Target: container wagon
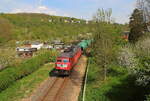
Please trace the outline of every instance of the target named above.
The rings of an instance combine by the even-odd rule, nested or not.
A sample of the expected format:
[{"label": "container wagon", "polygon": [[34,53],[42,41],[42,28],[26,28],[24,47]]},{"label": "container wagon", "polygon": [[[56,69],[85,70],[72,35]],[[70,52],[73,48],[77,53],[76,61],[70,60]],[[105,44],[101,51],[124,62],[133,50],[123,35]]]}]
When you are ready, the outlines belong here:
[{"label": "container wagon", "polygon": [[78,45],[81,49],[83,51],[91,44],[91,40],[82,40]]}]

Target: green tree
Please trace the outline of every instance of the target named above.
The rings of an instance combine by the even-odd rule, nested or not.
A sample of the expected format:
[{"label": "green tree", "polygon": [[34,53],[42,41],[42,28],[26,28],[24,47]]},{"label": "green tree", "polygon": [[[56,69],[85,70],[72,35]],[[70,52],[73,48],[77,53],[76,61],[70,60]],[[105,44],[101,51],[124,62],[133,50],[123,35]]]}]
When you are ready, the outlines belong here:
[{"label": "green tree", "polygon": [[144,33],[147,29],[146,24],[143,20],[143,14],[141,10],[135,9],[131,17],[130,16],[130,20],[129,27],[130,27],[129,40],[130,42],[135,43],[137,40],[138,42],[138,40]]},{"label": "green tree", "polygon": [[113,49],[114,45],[114,41],[115,37],[113,37],[114,29],[113,25],[112,25],[108,23],[111,19],[111,15],[112,11],[111,10],[109,11],[108,12],[102,9],[101,11],[99,8],[97,12],[95,17],[94,15],[94,19],[97,23],[95,25],[96,27],[95,28],[94,41],[92,46],[93,52],[94,58],[95,56],[95,62],[100,66],[98,67],[103,68],[104,74],[104,80],[106,79],[107,75],[108,66],[112,60],[114,56],[115,53]]},{"label": "green tree", "polygon": [[[104,80],[106,79],[107,75],[108,64],[112,61],[113,56],[114,52],[112,51],[113,47],[113,41],[110,35],[106,32],[102,30],[98,30],[96,34],[95,32],[94,41],[95,41],[93,47],[94,54],[96,63],[101,67],[103,68],[104,72]],[[106,30],[108,29],[104,28],[106,26],[103,27],[105,31]]]}]

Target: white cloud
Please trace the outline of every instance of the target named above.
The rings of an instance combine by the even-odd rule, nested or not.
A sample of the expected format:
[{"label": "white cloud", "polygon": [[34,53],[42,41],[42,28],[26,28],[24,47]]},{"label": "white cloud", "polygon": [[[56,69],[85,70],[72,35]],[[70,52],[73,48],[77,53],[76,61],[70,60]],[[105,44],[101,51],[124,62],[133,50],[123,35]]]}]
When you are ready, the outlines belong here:
[{"label": "white cloud", "polygon": [[45,6],[39,6],[38,9],[41,10],[47,10],[49,9]]},{"label": "white cloud", "polygon": [[60,10],[56,9],[49,8],[45,6],[39,6],[35,7],[31,6],[28,5],[28,6],[21,7],[13,9],[11,12],[12,13],[42,13],[50,15],[60,16],[64,16],[71,17],[70,14],[67,13]]},{"label": "white cloud", "polygon": [[[44,5],[41,3],[45,0],[36,0],[38,1],[33,4],[25,3],[24,1],[24,3],[19,0],[0,0],[0,12],[3,11],[3,12],[12,13],[43,13],[51,15],[65,16],[69,16],[71,14],[68,14],[68,13],[55,8],[51,8]],[[7,7],[5,6],[8,5]]]},{"label": "white cloud", "polygon": [[49,8],[45,6],[36,6],[38,7],[27,6],[29,7],[25,7],[13,9],[11,13],[20,13],[24,12],[25,13],[43,13],[51,15],[61,15],[62,14],[67,15],[65,13],[52,9]]},{"label": "white cloud", "polygon": [[38,6],[36,10],[34,12],[40,13],[44,13],[52,15],[57,15],[59,13],[55,10],[53,10],[45,6]]}]

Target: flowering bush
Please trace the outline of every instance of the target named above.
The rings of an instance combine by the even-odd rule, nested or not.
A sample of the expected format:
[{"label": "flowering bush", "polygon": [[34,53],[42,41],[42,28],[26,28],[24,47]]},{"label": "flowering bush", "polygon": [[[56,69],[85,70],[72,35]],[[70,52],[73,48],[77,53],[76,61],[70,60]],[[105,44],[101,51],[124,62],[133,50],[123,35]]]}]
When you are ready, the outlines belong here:
[{"label": "flowering bush", "polygon": [[137,67],[138,63],[138,59],[136,59],[136,55],[128,48],[122,48],[118,56],[118,62],[121,66],[132,69]]}]

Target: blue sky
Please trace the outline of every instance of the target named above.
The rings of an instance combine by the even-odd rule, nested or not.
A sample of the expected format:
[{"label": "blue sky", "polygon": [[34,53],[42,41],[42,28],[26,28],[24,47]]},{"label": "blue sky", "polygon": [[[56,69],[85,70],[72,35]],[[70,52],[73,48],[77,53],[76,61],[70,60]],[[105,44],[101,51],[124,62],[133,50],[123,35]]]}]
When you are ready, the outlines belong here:
[{"label": "blue sky", "polygon": [[137,0],[0,0],[0,12],[12,13],[25,12],[26,12],[45,13],[53,15],[66,16],[81,18],[88,19],[92,19],[93,14],[95,13],[98,8],[103,8],[105,9],[112,8],[113,12],[113,17],[117,23],[123,23],[128,22],[128,18],[129,18],[135,6],[135,1]]}]

